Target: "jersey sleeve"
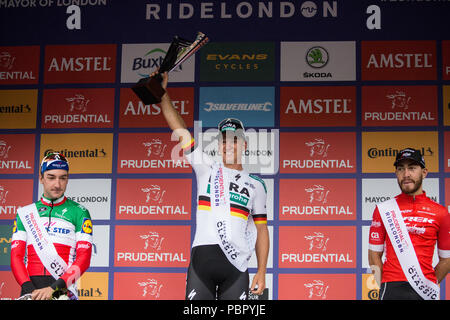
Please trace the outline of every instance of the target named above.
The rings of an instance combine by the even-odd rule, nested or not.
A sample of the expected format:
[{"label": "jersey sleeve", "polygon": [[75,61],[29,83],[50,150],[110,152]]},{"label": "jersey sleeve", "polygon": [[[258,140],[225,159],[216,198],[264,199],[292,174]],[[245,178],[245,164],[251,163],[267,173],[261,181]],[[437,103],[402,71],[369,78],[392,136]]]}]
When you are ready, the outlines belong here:
[{"label": "jersey sleeve", "polygon": [[438,240],[437,244],[438,248],[438,253],[439,257],[444,258],[450,258],[450,215],[446,209],[440,225],[438,236]]},{"label": "jersey sleeve", "polygon": [[369,249],[373,251],[379,252],[383,252],[384,250],[384,245],[386,236],[386,232],[377,206],[374,211],[373,216],[372,222],[370,227],[369,236]]},{"label": "jersey sleeve", "polygon": [[83,273],[87,270],[90,265],[93,239],[93,225],[89,211],[79,204],[78,210],[79,209],[74,221],[75,227],[76,246],[75,250],[76,254],[74,262],[61,277],[67,286],[69,286],[80,278]]},{"label": "jersey sleeve", "polygon": [[267,224],[267,208],[266,204],[267,198],[267,190],[264,181],[260,178],[254,175],[249,175],[254,181],[255,189],[256,191],[252,209],[252,217],[255,224]]},{"label": "jersey sleeve", "polygon": [[[29,275],[25,264],[24,259],[26,252],[27,239],[27,235],[19,216],[17,215],[14,222],[12,239],[11,244],[11,248],[10,263],[12,272],[18,284],[22,286],[26,283],[31,284]],[[29,292],[24,293],[31,293],[33,288],[30,288]]]},{"label": "jersey sleeve", "polygon": [[196,145],[195,141],[192,137],[191,142],[182,147],[183,151],[185,157],[189,163],[193,168],[197,175],[201,175],[205,173],[209,173],[214,163],[213,159],[205,153],[201,149],[200,147]]}]

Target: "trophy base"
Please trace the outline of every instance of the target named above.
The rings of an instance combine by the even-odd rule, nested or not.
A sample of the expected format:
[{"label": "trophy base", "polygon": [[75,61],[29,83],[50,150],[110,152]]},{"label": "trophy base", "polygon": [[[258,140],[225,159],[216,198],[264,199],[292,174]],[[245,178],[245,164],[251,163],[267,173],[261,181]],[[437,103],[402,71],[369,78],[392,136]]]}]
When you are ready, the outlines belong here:
[{"label": "trophy base", "polygon": [[151,104],[160,103],[161,99],[165,92],[161,85],[161,81],[154,77],[148,77],[140,80],[131,88],[144,104],[148,105]]}]

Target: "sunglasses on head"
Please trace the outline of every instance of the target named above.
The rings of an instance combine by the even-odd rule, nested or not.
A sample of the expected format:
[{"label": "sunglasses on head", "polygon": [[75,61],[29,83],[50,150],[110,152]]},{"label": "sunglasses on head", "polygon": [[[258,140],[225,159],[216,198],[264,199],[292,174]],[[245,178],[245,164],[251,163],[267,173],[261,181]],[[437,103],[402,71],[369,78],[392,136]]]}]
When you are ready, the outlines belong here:
[{"label": "sunglasses on head", "polygon": [[68,161],[66,157],[61,153],[55,152],[51,152],[53,153],[49,153],[43,158],[42,163],[49,161],[58,160],[63,161],[68,163]]}]

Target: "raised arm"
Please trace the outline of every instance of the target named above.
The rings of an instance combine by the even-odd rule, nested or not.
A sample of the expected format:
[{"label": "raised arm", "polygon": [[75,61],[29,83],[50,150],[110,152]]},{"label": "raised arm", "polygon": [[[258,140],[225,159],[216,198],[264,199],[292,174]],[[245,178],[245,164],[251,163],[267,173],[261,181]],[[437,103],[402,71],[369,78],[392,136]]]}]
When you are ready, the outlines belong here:
[{"label": "raised arm", "polygon": [[[172,129],[174,133],[181,143],[182,147],[183,147],[191,143],[192,136],[187,129],[186,125],[182,117],[174,107],[167,91],[168,74],[167,72],[161,75],[163,79],[162,86],[166,91],[162,98],[161,105],[163,115],[170,129]],[[156,74],[153,72],[152,76]]]}]

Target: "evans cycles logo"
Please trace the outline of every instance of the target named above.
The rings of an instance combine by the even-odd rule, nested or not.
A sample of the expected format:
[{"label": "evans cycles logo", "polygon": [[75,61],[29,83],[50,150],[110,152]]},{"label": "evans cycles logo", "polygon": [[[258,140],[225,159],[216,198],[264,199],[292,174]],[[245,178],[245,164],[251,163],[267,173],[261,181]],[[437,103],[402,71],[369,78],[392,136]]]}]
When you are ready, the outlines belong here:
[{"label": "evans cycles logo", "polygon": [[210,43],[201,50],[200,81],[216,81],[220,82],[227,81],[273,81],[275,74],[275,50],[274,43],[266,42],[223,42],[219,43]]}]

